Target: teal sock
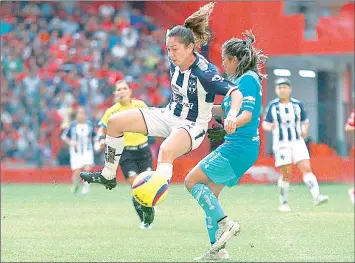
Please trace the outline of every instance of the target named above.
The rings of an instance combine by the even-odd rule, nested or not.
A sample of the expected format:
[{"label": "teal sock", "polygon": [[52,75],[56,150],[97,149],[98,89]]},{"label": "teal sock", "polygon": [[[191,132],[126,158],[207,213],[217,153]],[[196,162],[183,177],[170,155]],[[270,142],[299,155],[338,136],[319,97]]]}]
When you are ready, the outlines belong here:
[{"label": "teal sock", "polygon": [[211,190],[206,185],[202,184],[197,184],[192,187],[191,192],[192,196],[193,196],[204,211],[206,216],[207,217],[211,217],[211,218],[213,222],[217,222],[226,216],[226,215],[221,206],[218,200]]},{"label": "teal sock", "polygon": [[210,242],[212,244],[214,244],[216,241],[216,233],[218,229],[218,225],[216,221],[213,221],[211,217],[206,216],[205,218],[207,231],[209,236]]}]

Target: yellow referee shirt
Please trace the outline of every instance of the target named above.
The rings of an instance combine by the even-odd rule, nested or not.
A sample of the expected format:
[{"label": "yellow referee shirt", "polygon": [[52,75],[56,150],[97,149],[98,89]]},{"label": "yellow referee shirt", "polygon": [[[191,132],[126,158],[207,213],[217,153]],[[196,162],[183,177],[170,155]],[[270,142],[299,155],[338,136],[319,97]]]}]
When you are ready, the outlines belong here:
[{"label": "yellow referee shirt", "polygon": [[[112,106],[106,110],[104,115],[98,124],[104,126],[105,128],[107,127],[107,123],[109,118],[112,114],[130,109],[142,108],[146,108],[148,106],[142,101],[133,99],[130,105],[126,106],[122,105],[119,103],[117,103]],[[138,146],[147,142],[148,141],[148,137],[147,136],[140,133],[126,132],[124,132],[124,146]]]}]

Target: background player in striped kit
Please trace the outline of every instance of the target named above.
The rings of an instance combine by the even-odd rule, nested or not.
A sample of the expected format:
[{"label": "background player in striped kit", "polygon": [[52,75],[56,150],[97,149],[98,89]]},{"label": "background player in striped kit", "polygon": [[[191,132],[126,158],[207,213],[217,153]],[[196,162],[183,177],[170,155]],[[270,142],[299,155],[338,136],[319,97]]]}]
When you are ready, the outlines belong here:
[{"label": "background player in striped kit", "polygon": [[[215,67],[199,54],[194,51],[195,45],[201,46],[209,41],[210,35],[208,28],[209,17],[213,9],[214,3],[209,3],[185,20],[185,24],[176,26],[167,32],[166,44],[169,58],[172,93],[169,104],[164,108],[146,108],[115,113],[109,118],[107,126],[105,167],[101,172],[89,173],[81,173],[81,177],[88,182],[99,182],[110,189],[116,186],[116,171],[123,148],[123,132],[136,132],[166,138],[160,147],[158,158],[157,173],[166,176],[167,180],[171,180],[173,169],[173,160],[199,147],[205,136],[212,113],[214,98],[216,94],[227,95],[233,90],[238,88],[234,84],[220,77]],[[232,102],[238,98],[237,93],[231,93]],[[233,121],[227,125],[233,126]]]},{"label": "background player in striped kit", "polygon": [[[80,179],[79,174],[81,170],[90,171],[94,163],[94,157],[93,142],[95,134],[93,125],[87,120],[85,110],[83,107],[78,107],[76,114],[76,120],[72,121],[69,127],[63,131],[61,138],[65,143],[69,145],[70,161],[70,165],[73,172],[72,177],[72,189],[73,193],[76,193],[79,187]],[[89,189],[88,183],[84,182],[82,192],[84,194],[88,193]]]},{"label": "background player in striped kit", "polygon": [[[347,133],[354,134],[355,130],[355,110],[353,110],[350,115],[345,126],[345,130]],[[355,191],[354,188],[352,188],[348,190],[349,196],[353,204],[354,204],[355,195]]]},{"label": "background player in striped kit", "polygon": [[[145,171],[152,170],[152,154],[148,144],[148,136],[138,133],[124,132],[124,148],[120,162],[121,169],[125,178],[129,183],[131,185],[138,174]],[[99,123],[99,130],[96,138],[99,149],[104,149],[105,144],[106,130],[108,120],[111,115],[117,112],[120,112],[131,109],[145,108],[148,106],[141,100],[132,99],[132,91],[129,85],[126,81],[121,80],[116,82],[114,95],[116,104],[108,108]],[[154,210],[150,213],[144,213],[141,206],[132,195],[132,201],[136,212],[140,219],[141,223],[140,227],[143,229],[151,227],[150,224],[152,220],[151,217],[154,216]],[[150,208],[142,208],[146,210],[153,210]]]},{"label": "background player in striped kit", "polygon": [[299,101],[291,97],[292,88],[290,80],[286,78],[278,78],[275,83],[275,92],[279,98],[271,101],[266,111],[266,115],[262,125],[263,129],[267,131],[272,131],[273,135],[273,148],[275,160],[275,166],[280,168],[282,175],[277,182],[280,189],[280,205],[279,210],[287,212],[291,210],[288,204],[289,178],[292,173],[292,163],[297,164],[303,176],[303,181],[308,187],[313,198],[314,205],[318,205],[328,201],[328,197],[320,194],[318,183],[316,178],[312,171],[311,166],[309,153],[304,140],[307,135],[309,127],[309,121],[303,104]]},{"label": "background player in striped kit", "polygon": [[[265,63],[266,58],[261,51],[254,48],[255,37],[250,30],[243,33],[245,39],[234,38],[225,42],[222,47],[222,54],[223,66],[230,80],[238,86],[239,90],[232,92],[240,95],[237,104],[238,111],[233,110],[233,103],[228,95],[224,98],[222,104],[213,106],[213,115],[225,118],[224,125],[226,133],[217,126],[213,138],[216,139],[218,132],[221,140],[225,139],[224,143],[202,160],[199,164],[195,166],[185,179],[185,186],[191,193],[205,213],[206,226],[212,248],[202,256],[193,260],[207,260],[228,259],[229,255],[225,247],[226,241],[240,230],[239,224],[230,220],[219,203],[218,198],[221,191],[225,186],[231,187],[235,185],[248,169],[254,164],[258,157],[260,145],[260,141],[258,129],[259,125],[262,99],[261,80],[263,76],[258,69]],[[233,129],[228,128],[228,122],[234,121],[236,125]]]}]

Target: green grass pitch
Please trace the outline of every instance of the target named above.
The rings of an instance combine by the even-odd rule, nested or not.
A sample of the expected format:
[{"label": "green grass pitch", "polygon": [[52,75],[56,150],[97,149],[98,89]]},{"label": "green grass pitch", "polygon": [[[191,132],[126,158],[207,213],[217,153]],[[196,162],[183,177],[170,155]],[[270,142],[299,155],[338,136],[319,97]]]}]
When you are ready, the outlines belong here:
[{"label": "green grass pitch", "polygon": [[[130,189],[128,185],[121,185],[109,192],[99,185],[95,185],[87,196],[70,194],[69,185],[1,185],[1,261],[22,261],[89,262],[132,261],[139,262],[156,261],[187,262],[205,252],[208,247],[208,237],[205,229],[203,212],[182,185],[171,185],[166,201],[158,208],[153,229],[145,230],[138,229],[139,222],[131,204]],[[278,211],[278,188],[274,185],[242,185],[223,191],[220,197],[221,203],[230,217],[239,221],[242,229],[241,233],[228,242],[227,247],[232,261],[267,261],[271,262],[280,261],[304,262],[309,261],[328,262],[333,261],[354,262],[354,208],[349,199],[347,192],[349,185],[339,184],[325,184],[320,186],[322,192],[330,196],[330,202],[324,206],[314,207],[308,191],[304,185],[291,185],[289,196],[292,212],[285,214]]]}]

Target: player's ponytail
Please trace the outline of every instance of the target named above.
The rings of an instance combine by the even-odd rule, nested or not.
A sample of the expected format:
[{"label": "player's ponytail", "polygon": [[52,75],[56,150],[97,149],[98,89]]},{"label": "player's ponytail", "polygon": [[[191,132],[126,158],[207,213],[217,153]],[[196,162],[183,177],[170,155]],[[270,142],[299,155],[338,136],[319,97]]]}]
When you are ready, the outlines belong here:
[{"label": "player's ponytail", "polygon": [[256,41],[255,35],[253,34],[251,30],[245,30],[242,34],[245,38],[243,39],[233,38],[225,42],[222,46],[222,52],[226,55],[231,59],[236,56],[239,62],[237,66],[235,74],[231,77],[239,77],[247,71],[251,70],[258,74],[260,78],[265,78],[268,76],[261,73],[260,71],[263,66],[266,62],[267,56],[263,54],[262,50],[255,48],[253,45]]},{"label": "player's ponytail", "polygon": [[209,29],[209,19],[215,5],[215,2],[210,2],[212,3],[207,4],[202,7],[196,12],[191,15],[185,20],[184,25],[186,27],[192,30],[192,31],[194,35],[196,45],[198,43],[202,46],[208,43],[212,36],[211,32]]},{"label": "player's ponytail", "polygon": [[180,42],[187,46],[191,44],[191,43],[195,45],[202,46],[208,43],[212,36],[211,32],[208,27],[209,25],[209,18],[213,10],[215,3],[211,2],[211,3],[207,4],[202,7],[196,12],[191,15],[185,20],[184,25],[179,25],[175,26],[170,30],[168,30],[166,37],[175,37],[175,36],[180,38]]}]

